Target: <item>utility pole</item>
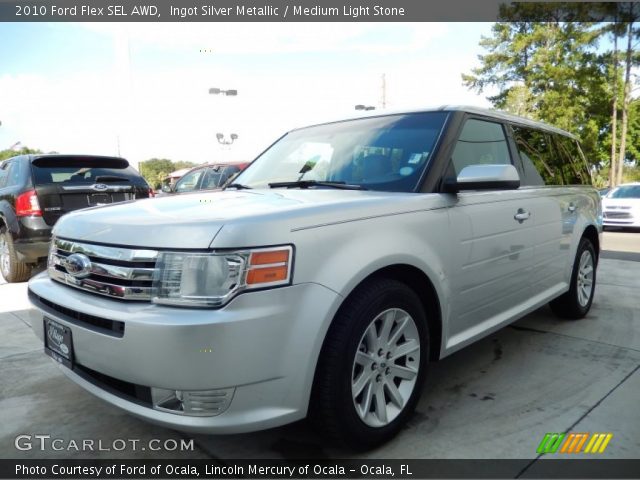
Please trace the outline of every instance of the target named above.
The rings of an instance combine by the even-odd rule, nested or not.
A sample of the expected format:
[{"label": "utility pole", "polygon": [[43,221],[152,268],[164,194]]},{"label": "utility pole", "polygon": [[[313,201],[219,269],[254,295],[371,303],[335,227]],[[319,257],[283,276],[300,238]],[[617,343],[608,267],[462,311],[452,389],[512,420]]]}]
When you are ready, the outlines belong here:
[{"label": "utility pole", "polygon": [[382,81],[381,90],[382,88],[381,95],[381,103],[382,109],[386,109],[386,75],[384,72],[382,75]]}]

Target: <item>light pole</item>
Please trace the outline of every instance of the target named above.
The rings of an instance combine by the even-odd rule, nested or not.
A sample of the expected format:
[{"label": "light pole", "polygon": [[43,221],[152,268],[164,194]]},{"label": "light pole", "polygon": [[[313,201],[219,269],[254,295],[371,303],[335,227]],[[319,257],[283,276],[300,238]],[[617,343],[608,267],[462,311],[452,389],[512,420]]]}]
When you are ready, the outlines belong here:
[{"label": "light pole", "polygon": [[[223,133],[216,133],[216,138],[218,142],[224,150],[230,150],[232,144],[238,139],[238,135],[234,133],[229,134],[231,135],[227,139]],[[209,94],[214,95],[235,96],[239,95],[237,89],[222,89],[217,87],[209,88]]]},{"label": "light pole", "polygon": [[354,106],[355,110],[364,110],[366,111],[375,110],[375,106],[373,106],[367,105],[359,104]]},{"label": "light pole", "polygon": [[234,143],[234,141],[238,139],[238,135],[234,133],[230,133],[230,139],[226,139],[224,134],[222,133],[217,133],[216,136],[218,142],[222,145],[230,145]]},{"label": "light pole", "polygon": [[236,89],[228,89],[226,90],[214,87],[209,89],[209,94],[215,95],[236,96],[237,96],[238,92]]}]

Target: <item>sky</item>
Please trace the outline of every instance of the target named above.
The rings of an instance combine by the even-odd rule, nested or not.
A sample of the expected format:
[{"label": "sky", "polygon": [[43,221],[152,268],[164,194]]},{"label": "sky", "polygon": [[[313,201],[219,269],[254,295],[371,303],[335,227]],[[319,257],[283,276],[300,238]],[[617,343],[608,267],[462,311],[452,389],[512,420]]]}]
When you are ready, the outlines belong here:
[{"label": "sky", "polygon": [[[289,129],[356,114],[355,104],[372,105],[381,111],[383,75],[386,83],[386,110],[453,104],[489,107],[485,96],[468,90],[461,82],[461,74],[478,65],[480,36],[490,34],[490,23],[339,23],[2,23],[0,29],[0,151],[17,143],[48,152],[121,155],[134,164],[153,157],[196,162],[251,160]],[[209,95],[211,87],[238,90],[238,96]],[[220,145],[215,134],[239,135],[231,146]]]}]

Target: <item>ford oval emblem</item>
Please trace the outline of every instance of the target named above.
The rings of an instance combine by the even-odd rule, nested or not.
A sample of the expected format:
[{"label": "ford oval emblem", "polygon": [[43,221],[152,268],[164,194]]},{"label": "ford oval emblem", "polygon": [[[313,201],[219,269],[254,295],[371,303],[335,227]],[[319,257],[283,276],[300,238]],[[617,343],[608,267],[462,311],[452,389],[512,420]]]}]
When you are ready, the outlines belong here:
[{"label": "ford oval emblem", "polygon": [[90,274],[91,270],[91,262],[89,258],[85,255],[81,253],[75,253],[68,256],[64,261],[64,266],[67,272],[74,277],[78,278],[82,278],[86,277]]},{"label": "ford oval emblem", "polygon": [[93,187],[94,190],[102,191],[107,189],[109,187],[105,184],[94,184]]}]

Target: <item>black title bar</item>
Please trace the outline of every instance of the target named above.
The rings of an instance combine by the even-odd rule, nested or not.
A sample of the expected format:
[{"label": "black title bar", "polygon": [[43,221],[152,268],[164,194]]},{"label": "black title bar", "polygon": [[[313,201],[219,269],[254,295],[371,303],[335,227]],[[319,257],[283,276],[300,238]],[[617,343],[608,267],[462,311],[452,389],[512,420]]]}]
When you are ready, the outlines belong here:
[{"label": "black title bar", "polygon": [[193,478],[216,479],[237,479],[241,478],[258,479],[348,479],[352,478],[379,479],[484,478],[580,478],[587,479],[606,478],[617,479],[636,478],[640,469],[640,460],[610,460],[577,458],[569,460],[562,459],[470,460],[304,460],[151,460],[70,460],[66,459],[28,460],[12,459],[0,460],[0,479],[119,479],[123,478],[142,479],[182,479]]}]

